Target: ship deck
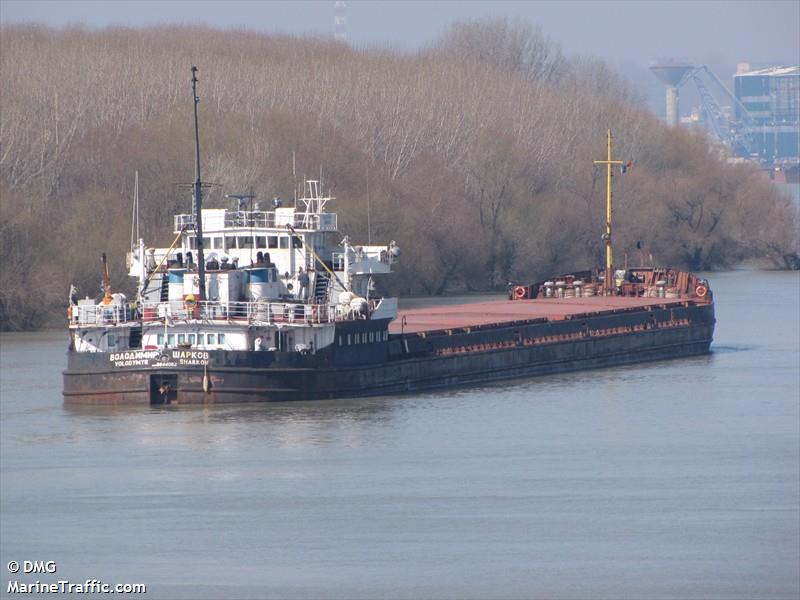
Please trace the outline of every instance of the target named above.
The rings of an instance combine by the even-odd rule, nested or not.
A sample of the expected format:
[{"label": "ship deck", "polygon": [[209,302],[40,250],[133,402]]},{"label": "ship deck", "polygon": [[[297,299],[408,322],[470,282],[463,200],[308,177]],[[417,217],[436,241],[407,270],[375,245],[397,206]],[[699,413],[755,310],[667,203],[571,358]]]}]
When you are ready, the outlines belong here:
[{"label": "ship deck", "polygon": [[501,300],[400,310],[396,319],[389,325],[390,333],[412,333],[483,326],[496,324],[545,318],[552,320],[563,320],[570,317],[608,311],[633,309],[684,303],[688,299],[672,298],[613,297],[596,296],[577,298],[555,298],[524,300]]}]

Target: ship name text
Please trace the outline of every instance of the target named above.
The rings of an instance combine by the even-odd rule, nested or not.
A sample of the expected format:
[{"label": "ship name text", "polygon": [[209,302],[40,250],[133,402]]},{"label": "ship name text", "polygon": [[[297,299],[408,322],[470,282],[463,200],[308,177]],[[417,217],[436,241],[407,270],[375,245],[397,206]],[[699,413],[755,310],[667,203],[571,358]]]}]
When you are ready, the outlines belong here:
[{"label": "ship name text", "polygon": [[150,350],[146,351],[117,352],[109,354],[109,359],[113,366],[118,367],[148,366],[153,367],[207,365],[209,361],[209,352],[205,351],[183,350]]}]

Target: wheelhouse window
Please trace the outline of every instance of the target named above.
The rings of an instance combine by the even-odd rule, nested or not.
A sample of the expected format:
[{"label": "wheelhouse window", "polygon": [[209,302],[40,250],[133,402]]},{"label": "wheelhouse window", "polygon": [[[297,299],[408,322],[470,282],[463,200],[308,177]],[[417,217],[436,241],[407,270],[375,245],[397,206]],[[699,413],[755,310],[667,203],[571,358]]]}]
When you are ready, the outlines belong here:
[{"label": "wheelhouse window", "polygon": [[268,239],[268,248],[275,249],[273,248],[278,248],[278,236],[268,236],[267,241]]},{"label": "wheelhouse window", "polygon": [[173,346],[175,343],[175,334],[168,334],[167,339],[167,345],[169,346]]},{"label": "wheelhouse window", "polygon": [[267,248],[266,236],[256,236],[255,239],[256,243],[256,247],[260,249],[264,249]]},{"label": "wheelhouse window", "polygon": [[292,236],[292,247],[295,248],[302,248],[303,246],[303,241],[301,237],[297,236]]},{"label": "wheelhouse window", "polygon": [[236,248],[236,237],[234,236],[225,236],[225,250],[228,250]]},{"label": "wheelhouse window", "polygon": [[225,334],[223,333],[219,333],[218,336],[218,343],[219,345],[223,345],[225,342]]},{"label": "wheelhouse window", "polygon": [[281,249],[288,249],[289,247],[289,240],[288,236],[280,236],[279,240],[280,248]]},{"label": "wheelhouse window", "polygon": [[238,236],[238,248],[243,249],[248,249],[253,248],[253,236]]},{"label": "wheelhouse window", "polygon": [[223,249],[223,238],[221,237],[214,237],[213,240],[213,248],[218,250]]},{"label": "wheelhouse window", "polygon": [[210,334],[207,334],[207,343],[210,347],[216,344],[216,335],[212,333],[208,333]]}]

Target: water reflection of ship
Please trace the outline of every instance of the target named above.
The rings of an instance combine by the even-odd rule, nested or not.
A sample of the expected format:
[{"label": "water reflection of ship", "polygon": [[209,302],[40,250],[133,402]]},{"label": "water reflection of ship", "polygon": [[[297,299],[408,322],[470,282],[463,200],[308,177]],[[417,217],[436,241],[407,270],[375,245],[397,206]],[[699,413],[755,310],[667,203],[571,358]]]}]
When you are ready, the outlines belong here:
[{"label": "water reflection of ship", "polygon": [[334,439],[339,443],[358,446],[365,432],[378,424],[391,424],[398,406],[408,406],[401,397],[373,397],[354,400],[319,401],[282,403],[261,403],[230,405],[198,405],[177,407],[166,405],[153,407],[144,414],[138,405],[95,405],[65,404],[62,410],[83,429],[87,421],[101,421],[104,426],[93,429],[103,438],[99,441],[117,444],[122,440],[133,446],[156,447],[183,447],[208,449],[234,447],[251,444],[255,434],[269,445],[283,447],[311,447],[325,445]]}]

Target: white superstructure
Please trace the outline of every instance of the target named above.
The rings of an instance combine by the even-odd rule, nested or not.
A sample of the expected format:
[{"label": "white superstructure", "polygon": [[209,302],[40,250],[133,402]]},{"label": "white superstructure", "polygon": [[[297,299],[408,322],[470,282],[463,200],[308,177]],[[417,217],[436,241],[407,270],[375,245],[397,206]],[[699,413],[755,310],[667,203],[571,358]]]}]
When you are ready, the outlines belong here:
[{"label": "white superstructure", "polygon": [[174,222],[175,241],[169,248],[149,248],[141,238],[128,255],[129,275],[138,279],[137,299],[130,302],[120,294],[108,294],[101,300],[71,298],[70,319],[73,347],[80,352],[124,352],[131,349],[179,348],[189,350],[267,350],[313,352],[334,343],[335,325],[339,321],[395,318],[397,311],[397,299],[374,297],[372,276],[389,273],[400,252],[394,241],[384,246],[354,245],[337,234],[337,215],[324,210],[332,197],[322,195],[318,181],[306,181],[304,195],[288,208],[276,199],[270,210],[262,210],[252,197],[238,195],[235,208],[206,208],[201,210],[205,267],[205,297],[201,299],[194,214],[175,215]]}]

